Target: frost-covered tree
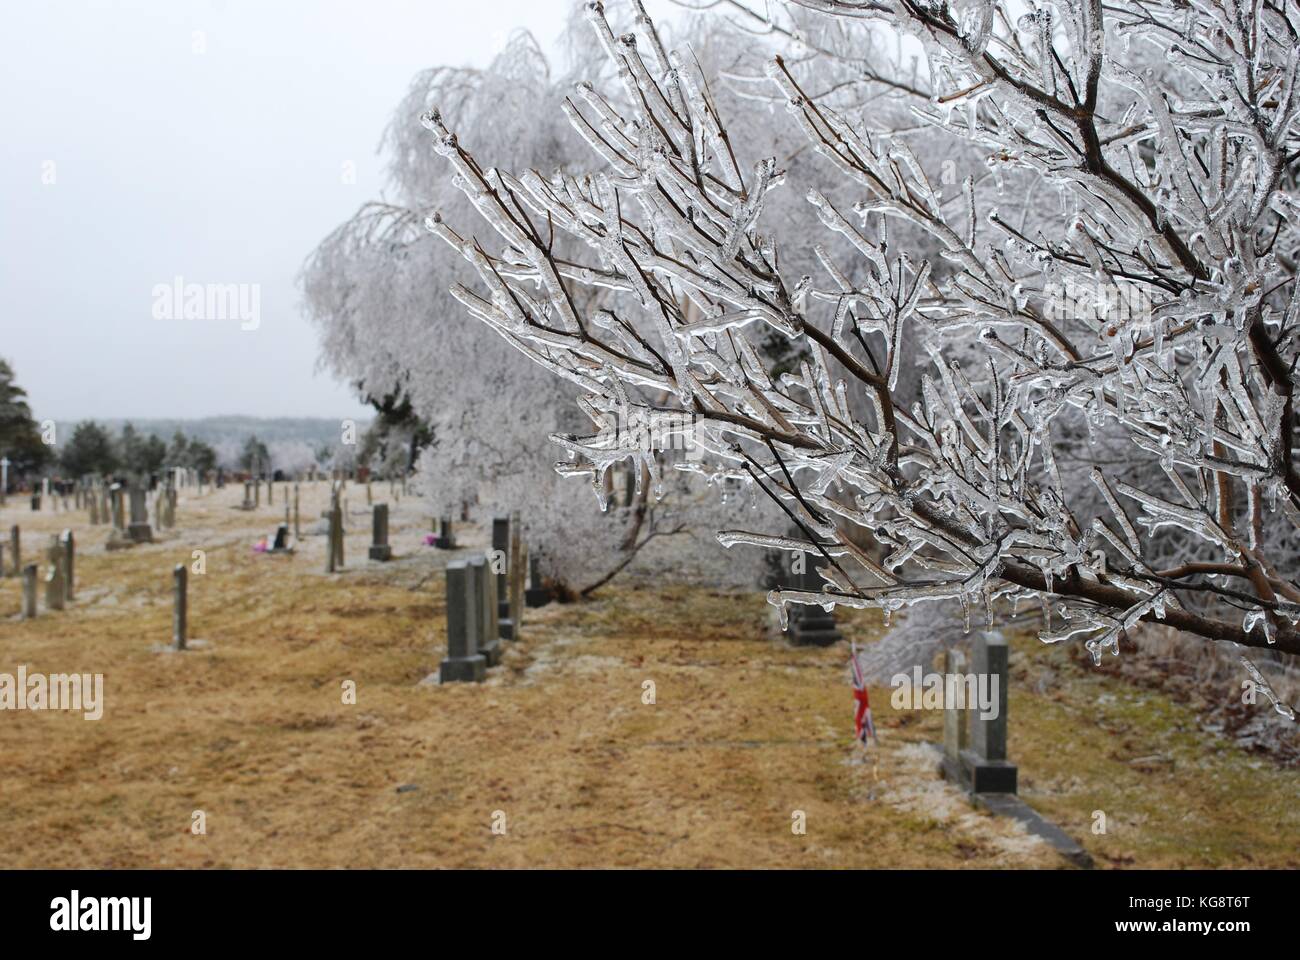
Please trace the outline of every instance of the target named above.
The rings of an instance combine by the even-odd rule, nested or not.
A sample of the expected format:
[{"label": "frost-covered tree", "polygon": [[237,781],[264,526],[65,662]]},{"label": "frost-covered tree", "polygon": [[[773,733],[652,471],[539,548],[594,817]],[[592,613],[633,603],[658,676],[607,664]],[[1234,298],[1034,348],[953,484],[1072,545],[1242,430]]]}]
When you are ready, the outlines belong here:
[{"label": "frost-covered tree", "polygon": [[[771,601],[891,608],[947,599],[991,612],[997,599],[1044,604],[1046,642],[1082,638],[1097,659],[1139,621],[1158,621],[1205,639],[1300,654],[1300,587],[1294,571],[1300,480],[1292,458],[1297,318],[1296,72],[1300,62],[1300,12],[1294,4],[1229,0],[1125,0],[1010,4],[937,0],[798,0],[845,31],[872,24],[924,56],[924,95],[911,98],[914,121],[953,147],[918,155],[906,130],[874,124],[871,109],[839,110],[819,92],[837,58],[761,11],[738,14],[787,32],[797,56],[771,58],[768,80],[822,162],[816,175],[794,183],[776,158],[737,162],[739,139],[686,54],[668,51],[642,10],[634,31],[616,36],[596,3],[588,16],[622,91],[583,85],[563,110],[604,165],[594,175],[507,171],[435,108],[423,118],[462,189],[497,236],[475,237],[475,223],[434,213],[427,226],[474,266],[480,282],[451,292],[510,346],[581,391],[594,422],[684,413],[704,457],[677,467],[754,484],[803,531],[722,529],[721,542],[817,553],[824,559],[824,591],[774,590]],[[798,195],[855,254],[850,263],[764,212],[781,193]],[[657,465],[600,430],[568,441],[576,466],[597,478],[628,456]],[[1086,453],[1069,462],[1097,493],[1083,498],[1061,455],[1088,446],[1089,434],[1122,437],[1124,463],[1089,467]],[[755,343],[774,333],[807,352],[797,369],[773,378]],[[931,364],[914,404],[898,394],[911,330]],[[987,166],[947,188],[940,165],[973,147]],[[932,236],[940,255],[923,257],[894,241],[904,223]],[[883,60],[857,82],[887,86],[908,76]],[[820,263],[815,275],[790,271],[788,251],[812,248]],[[582,242],[582,256],[557,255],[555,236]],[[833,201],[829,182],[850,183],[854,202]],[[886,551],[880,560],[854,540],[863,530]],[[582,306],[592,287],[608,293],[598,313]],[[1148,467],[1142,486],[1123,479],[1130,463]]]},{"label": "frost-covered tree", "polygon": [[[390,198],[367,205],[322,242],[306,263],[301,280],[309,312],[322,333],[322,363],[372,396],[402,396],[435,437],[418,463],[418,481],[433,510],[458,512],[462,502],[477,503],[485,513],[519,508],[533,545],[543,550],[544,569],[580,591],[599,582],[646,546],[673,534],[672,550],[639,555],[640,566],[678,575],[706,575],[712,582],[755,582],[761,564],[758,557],[740,558],[722,552],[711,534],[718,523],[736,522],[750,502],[677,474],[637,486],[635,472],[617,477],[600,510],[590,492],[553,471],[557,452],[548,437],[581,429],[580,389],[554,377],[465,315],[448,288],[474,280],[473,267],[422,227],[422,220],[435,209],[460,219],[473,216],[473,206],[454,183],[451,171],[430,150],[417,117],[433,103],[445,104],[452,122],[474,130],[499,163],[532,164],[585,177],[600,163],[564,114],[574,77],[556,78],[531,37],[519,33],[486,70],[433,69],[416,77],[382,143],[390,159]],[[715,78],[727,71],[762,77],[753,37],[694,24],[690,37],[696,60]],[[798,166],[814,163],[796,132],[760,104],[751,130],[752,150],[782,153]],[[583,73],[601,77],[602,55],[583,49],[588,25],[578,16],[566,33]],[[598,312],[610,293],[594,286],[574,292],[584,312]],[[579,255],[582,241],[557,233],[553,240],[556,255]],[[798,360],[787,341],[760,345],[788,363]],[[812,226],[816,218],[801,204],[793,204],[789,215]]]}]

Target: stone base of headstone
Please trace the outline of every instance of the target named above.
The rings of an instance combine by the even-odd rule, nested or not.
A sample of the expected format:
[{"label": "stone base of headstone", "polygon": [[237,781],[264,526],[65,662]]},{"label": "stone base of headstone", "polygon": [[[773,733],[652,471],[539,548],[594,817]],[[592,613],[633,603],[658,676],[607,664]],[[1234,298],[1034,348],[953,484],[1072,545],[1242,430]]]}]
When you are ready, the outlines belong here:
[{"label": "stone base of headstone", "polygon": [[478,650],[478,654],[483,657],[488,667],[493,667],[500,664],[502,655],[502,649],[499,641],[494,641],[489,645]]},{"label": "stone base of headstone", "polygon": [[150,524],[146,522],[129,523],[127,530],[127,537],[134,543],[150,543],[153,541],[152,530]]},{"label": "stone base of headstone", "polygon": [[131,540],[121,531],[114,529],[110,531],[110,533],[105,545],[106,550],[111,551],[130,549],[136,545],[135,541]]},{"label": "stone base of headstone", "polygon": [[502,640],[515,640],[514,621],[509,618],[500,618],[498,621],[499,631],[499,635]]},{"label": "stone base of headstone", "polygon": [[439,683],[462,682],[483,682],[486,676],[486,670],[489,664],[485,655],[477,654],[472,656],[460,657],[448,657],[443,659],[439,667],[438,677]]},{"label": "stone base of headstone", "polygon": [[961,783],[972,793],[1014,793],[1017,780],[1017,766],[1008,760],[986,760],[974,751],[961,751]]},{"label": "stone base of headstone", "polygon": [[963,750],[960,755],[960,774],[963,785],[973,794],[992,793],[1003,793],[1016,794],[1018,767],[1009,761],[984,759],[972,750]]},{"label": "stone base of headstone", "polygon": [[369,547],[368,556],[370,560],[385,562],[391,560],[392,556],[391,546],[385,544],[374,544]]}]

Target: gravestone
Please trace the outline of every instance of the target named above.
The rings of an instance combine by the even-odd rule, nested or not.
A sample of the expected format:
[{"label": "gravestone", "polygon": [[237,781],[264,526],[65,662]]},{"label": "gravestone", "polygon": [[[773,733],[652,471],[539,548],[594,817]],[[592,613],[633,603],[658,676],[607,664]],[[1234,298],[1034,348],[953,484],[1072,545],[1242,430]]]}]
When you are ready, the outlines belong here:
[{"label": "gravestone", "polygon": [[439,549],[450,550],[456,549],[456,545],[453,526],[452,519],[450,514],[445,514],[439,520],[439,530],[438,535],[435,539],[434,546]]},{"label": "gravestone", "polygon": [[51,536],[50,546],[47,550],[46,557],[48,564],[47,572],[45,578],[45,605],[48,610],[63,610],[65,605],[65,593],[66,587],[63,566],[63,550],[57,536]]},{"label": "gravestone", "polygon": [[253,505],[255,509],[260,507],[261,493],[261,483],[260,476],[255,476],[253,479]]},{"label": "gravestone", "polygon": [[125,534],[126,528],[125,518],[124,497],[122,485],[114,482],[110,490],[112,498],[112,519],[115,531]]},{"label": "gravestone", "polygon": [[87,498],[90,525],[98,525],[100,521],[99,518],[99,510],[98,501],[92,490]]},{"label": "gravestone", "polygon": [[278,526],[270,553],[288,553],[292,552],[288,542],[289,534],[289,524],[283,523]]},{"label": "gravestone", "polygon": [[295,481],[293,493],[293,525],[294,535],[296,539],[301,539],[300,524],[299,501],[299,485]]},{"label": "gravestone", "polygon": [[331,504],[328,515],[327,572],[332,573],[344,567],[344,553],[342,513],[337,486],[331,493]]},{"label": "gravestone", "polygon": [[12,525],[10,533],[10,541],[9,545],[13,566],[13,575],[18,576],[22,570],[21,559],[20,530],[19,525]]},{"label": "gravestone", "polygon": [[[963,778],[961,762],[961,752],[969,748],[968,711],[964,703],[960,707],[945,697],[944,710],[944,736],[942,769],[946,777],[955,782],[961,782]],[[945,678],[965,674],[967,666],[965,655],[958,649],[946,649],[943,655],[943,670]]]},{"label": "gravestone", "polygon": [[37,615],[37,585],[38,569],[37,564],[31,563],[22,568],[22,615],[24,619],[34,619]]},{"label": "gravestone", "polygon": [[127,530],[128,537],[135,543],[145,543],[152,542],[152,532],[148,519],[146,500],[146,491],[141,484],[137,483],[129,489],[130,505],[130,523]]},{"label": "gravestone", "polygon": [[176,564],[173,571],[173,587],[174,599],[172,644],[174,649],[178,651],[184,651],[187,647],[188,615],[188,600],[187,596],[188,574],[188,569],[185,564]]},{"label": "gravestone", "polygon": [[174,486],[169,486],[164,490],[163,515],[163,526],[167,529],[172,529],[175,525],[175,515],[178,492]]},{"label": "gravestone", "polygon": [[100,499],[100,524],[106,524],[112,522],[110,505],[109,490],[106,485],[101,484],[99,493]]},{"label": "gravestone", "polygon": [[253,486],[252,481],[244,481],[244,497],[240,507],[241,510],[250,511],[255,509],[253,497]]},{"label": "gravestone", "polygon": [[478,652],[483,655],[488,667],[498,665],[501,657],[495,585],[496,579],[486,558],[479,556],[467,561],[474,584],[476,608],[479,612],[478,619]]},{"label": "gravestone", "polygon": [[528,585],[525,591],[525,604],[529,607],[541,607],[552,601],[552,595],[550,589],[545,587],[540,574],[538,557],[530,554],[528,558]]},{"label": "gravestone", "polygon": [[66,601],[71,602],[75,597],[75,545],[74,536],[71,530],[64,530],[60,538],[60,542],[63,550],[64,581],[65,586],[64,595]]},{"label": "gravestone", "polygon": [[464,560],[450,562],[446,568],[447,635],[448,651],[439,668],[440,683],[457,682],[480,682],[484,680],[487,666],[486,658],[477,651],[479,632],[477,599],[471,566]]},{"label": "gravestone", "polygon": [[519,640],[521,636],[524,582],[525,578],[525,562],[519,514],[516,510],[510,517],[510,541],[507,577],[508,583],[509,617],[512,626],[508,639]]},{"label": "gravestone", "polygon": [[498,602],[497,606],[499,625],[499,636],[503,639],[512,639],[514,635],[514,626],[510,601],[511,593],[509,579],[510,517],[497,516],[493,518],[492,533],[492,548],[494,555],[498,555],[501,560],[502,571],[495,574],[495,583]]},{"label": "gravestone", "polygon": [[39,512],[41,508],[41,494],[38,492],[34,492],[31,497],[31,510],[34,512]]},{"label": "gravestone", "polygon": [[[789,631],[791,643],[797,646],[829,646],[842,639],[842,634],[838,631],[833,613],[818,605],[796,604],[790,612]],[[791,589],[817,593],[822,591],[824,581],[809,555],[804,555],[804,572],[792,574]]]},{"label": "gravestone", "polygon": [[983,683],[986,676],[990,691],[995,677],[997,681],[996,717],[984,717],[978,709],[968,710],[969,737],[970,747],[960,752],[963,777],[972,793],[1017,793],[1017,766],[1007,761],[1007,718],[1008,646],[1004,636],[997,632],[985,632],[976,636],[972,644],[971,666],[978,682]]},{"label": "gravestone", "polygon": [[388,541],[388,503],[373,504],[372,511],[372,543],[369,549],[369,559],[382,562],[390,560],[392,555],[391,549]]}]

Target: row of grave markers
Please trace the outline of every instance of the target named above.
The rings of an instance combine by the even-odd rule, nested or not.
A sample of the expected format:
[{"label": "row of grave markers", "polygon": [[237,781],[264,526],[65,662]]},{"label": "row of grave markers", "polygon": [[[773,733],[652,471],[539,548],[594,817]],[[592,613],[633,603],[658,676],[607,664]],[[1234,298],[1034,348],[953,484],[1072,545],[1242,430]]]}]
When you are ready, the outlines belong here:
[{"label": "row of grave markers", "polygon": [[[75,597],[75,539],[71,530],[65,530],[60,534],[51,536],[49,546],[46,551],[46,573],[44,577],[44,597],[46,610],[62,610]],[[6,565],[4,557],[4,550],[0,549],[0,569],[6,577],[22,577],[22,597],[21,614],[24,620],[35,618],[38,613],[38,588],[39,568],[37,563],[22,564],[20,528],[16,525],[11,528],[8,544],[8,551],[12,557],[12,564]]]},{"label": "row of grave markers", "polygon": [[449,562],[446,568],[447,654],[439,668],[439,682],[482,682],[488,668],[499,664],[501,655],[501,642],[520,640],[524,599],[524,572],[526,564],[518,513],[492,519],[492,553]]}]

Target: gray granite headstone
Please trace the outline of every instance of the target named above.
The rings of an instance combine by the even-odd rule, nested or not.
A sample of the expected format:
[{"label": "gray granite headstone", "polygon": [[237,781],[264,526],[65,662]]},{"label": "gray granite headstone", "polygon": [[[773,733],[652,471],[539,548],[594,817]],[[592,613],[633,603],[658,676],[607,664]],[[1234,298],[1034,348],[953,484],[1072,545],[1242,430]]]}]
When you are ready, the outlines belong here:
[{"label": "gray granite headstone", "polygon": [[[964,702],[961,706],[947,698],[945,693],[944,711],[943,772],[948,779],[958,782],[963,780],[961,752],[969,748],[968,710]],[[943,652],[943,671],[945,679],[945,692],[948,688],[947,678],[966,674],[967,667],[966,657],[960,650],[948,649]]]},{"label": "gray granite headstone", "polygon": [[187,594],[188,568],[183,564],[176,564],[173,571],[174,608],[173,613],[173,633],[172,642],[174,650],[183,651],[187,648],[188,615],[188,601]]},{"label": "gray granite headstone", "polygon": [[961,753],[964,777],[973,793],[1015,793],[1017,789],[1017,767],[1007,760],[1007,697],[1009,656],[1006,638],[999,632],[985,632],[976,636],[972,644],[971,665],[978,684],[992,692],[993,678],[997,679],[996,704],[995,716],[984,716],[976,704],[968,713],[971,747]]},{"label": "gray granite headstone", "polygon": [[22,614],[24,619],[34,619],[37,615],[37,588],[38,568],[36,563],[30,563],[22,568]]},{"label": "gray granite headstone", "polygon": [[495,585],[496,577],[492,574],[486,558],[479,556],[467,561],[474,586],[476,605],[479,612],[478,621],[478,652],[484,656],[488,666],[496,666],[500,661],[501,656]]},{"label": "gray granite headstone", "polygon": [[65,592],[66,588],[63,570],[63,548],[59,541],[57,536],[52,536],[49,547],[46,554],[48,565],[45,581],[45,605],[48,610],[63,610],[65,605]]},{"label": "gray granite headstone", "polygon": [[478,653],[477,645],[479,632],[478,616],[479,612],[473,574],[468,561],[450,562],[446,568],[446,587],[448,651],[439,668],[439,682],[480,682],[485,678],[487,663],[485,656]]},{"label": "gray granite headstone", "polygon": [[74,535],[71,530],[64,530],[61,536],[60,540],[63,551],[64,581],[65,589],[64,594],[65,600],[70,602],[75,599],[75,546]]},{"label": "gray granite headstone", "polygon": [[152,531],[149,523],[146,499],[146,491],[141,483],[136,483],[129,488],[130,509],[130,523],[127,529],[128,536],[134,543],[147,543],[152,541]]},{"label": "gray granite headstone", "polygon": [[545,587],[540,574],[539,557],[530,552],[528,558],[528,585],[525,591],[525,604],[529,607],[537,607],[544,606],[552,600],[551,591]]},{"label": "gray granite headstone", "polygon": [[390,560],[392,555],[391,547],[388,542],[388,503],[381,503],[372,505],[372,543],[369,549],[369,559],[382,562]]},{"label": "gray granite headstone", "polygon": [[451,515],[446,513],[439,519],[439,533],[434,542],[434,546],[440,549],[450,550],[456,549],[456,545]]}]

